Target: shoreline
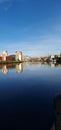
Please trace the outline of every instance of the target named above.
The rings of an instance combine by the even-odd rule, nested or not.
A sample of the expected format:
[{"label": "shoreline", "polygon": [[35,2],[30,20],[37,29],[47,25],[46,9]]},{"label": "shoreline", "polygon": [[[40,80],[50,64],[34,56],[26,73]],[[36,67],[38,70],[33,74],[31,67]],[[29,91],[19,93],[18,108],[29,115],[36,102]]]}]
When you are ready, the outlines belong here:
[{"label": "shoreline", "polygon": [[23,61],[0,61],[0,64],[10,64],[19,63],[23,63]]}]

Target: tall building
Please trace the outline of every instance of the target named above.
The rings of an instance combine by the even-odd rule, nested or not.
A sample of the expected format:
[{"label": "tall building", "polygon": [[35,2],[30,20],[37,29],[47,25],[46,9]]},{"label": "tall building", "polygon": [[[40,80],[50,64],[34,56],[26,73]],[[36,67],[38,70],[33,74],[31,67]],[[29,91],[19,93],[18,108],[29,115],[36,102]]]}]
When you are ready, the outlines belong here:
[{"label": "tall building", "polygon": [[16,53],[15,60],[18,61],[22,61],[22,52],[18,51],[16,51]]},{"label": "tall building", "polygon": [[2,54],[2,61],[6,61],[6,57],[8,54],[8,52],[7,51],[3,51]]}]

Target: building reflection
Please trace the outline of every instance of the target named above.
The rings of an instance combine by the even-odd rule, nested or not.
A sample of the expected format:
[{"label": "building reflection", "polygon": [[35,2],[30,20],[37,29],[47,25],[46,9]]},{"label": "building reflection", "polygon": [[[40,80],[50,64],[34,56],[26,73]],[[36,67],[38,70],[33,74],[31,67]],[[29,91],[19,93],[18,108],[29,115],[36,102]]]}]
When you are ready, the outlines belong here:
[{"label": "building reflection", "polygon": [[8,74],[8,70],[6,65],[5,64],[2,68],[2,73],[4,74]]},{"label": "building reflection", "polygon": [[50,65],[52,67],[61,67],[61,64],[51,63],[47,64]]},{"label": "building reflection", "polygon": [[16,64],[14,65],[10,64],[6,65],[0,65],[0,69],[2,72],[2,73],[6,75],[7,73],[8,75],[9,70],[13,69],[17,69],[16,70],[17,73],[21,73],[23,70],[24,64],[22,63],[18,64]]},{"label": "building reflection", "polygon": [[16,64],[16,71],[17,73],[21,73],[23,70],[23,63],[19,63],[21,64]]},{"label": "building reflection", "polygon": [[51,67],[55,67],[56,65],[53,63],[51,63]]},{"label": "building reflection", "polygon": [[[33,63],[22,63],[18,64],[9,64],[5,65],[7,64],[4,65],[0,64],[0,70],[1,70],[3,74],[8,74],[9,70],[13,69],[17,69],[16,70],[17,73],[21,73],[22,72],[25,65],[27,64],[29,64],[27,65],[32,64],[33,66]],[[46,62],[43,64],[39,62],[35,64],[35,62],[34,65],[36,65],[37,67],[38,64],[43,65],[47,65],[51,67],[61,67],[61,64],[57,64],[51,63],[47,64]]]}]

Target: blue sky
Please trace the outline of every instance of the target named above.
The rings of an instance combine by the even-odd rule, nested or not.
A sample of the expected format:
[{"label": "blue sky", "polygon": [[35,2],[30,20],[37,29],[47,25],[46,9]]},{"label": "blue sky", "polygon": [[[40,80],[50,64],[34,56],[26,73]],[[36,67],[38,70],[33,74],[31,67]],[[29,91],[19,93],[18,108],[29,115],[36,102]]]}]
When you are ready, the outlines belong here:
[{"label": "blue sky", "polygon": [[42,56],[52,54],[60,54],[61,52],[61,0],[0,0],[0,53],[4,50],[8,50],[8,53],[11,54],[18,50],[22,51],[24,55],[37,56]]}]

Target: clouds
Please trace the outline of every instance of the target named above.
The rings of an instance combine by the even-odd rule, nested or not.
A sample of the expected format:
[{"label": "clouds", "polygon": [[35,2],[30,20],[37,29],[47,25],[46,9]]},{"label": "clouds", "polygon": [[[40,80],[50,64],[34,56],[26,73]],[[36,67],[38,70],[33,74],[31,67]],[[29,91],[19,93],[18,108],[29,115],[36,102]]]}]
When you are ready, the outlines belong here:
[{"label": "clouds", "polygon": [[42,36],[42,39],[39,39],[39,41],[29,42],[25,42],[21,41],[17,42],[11,42],[5,43],[6,47],[5,49],[4,46],[3,47],[1,43],[1,48],[2,50],[0,51],[4,50],[8,50],[9,54],[11,53],[15,53],[15,51],[19,50],[23,52],[24,55],[35,56],[43,56],[47,55],[45,56],[55,54],[60,54],[61,52],[61,37],[59,37],[56,35],[57,36],[49,35],[47,36]]},{"label": "clouds", "polygon": [[[13,35],[13,33],[12,34],[15,39],[12,39],[10,40],[9,38],[7,43],[7,40],[6,41],[4,41],[4,43],[2,43],[2,45],[0,45],[2,49],[1,51],[3,50],[8,50],[9,53],[13,53],[13,52],[15,53],[16,50],[19,50],[22,51],[24,55],[29,55],[29,56],[45,56],[45,55],[48,55],[48,54],[51,55],[51,54],[60,54],[61,53],[61,36],[60,35],[58,35],[57,31],[55,30],[58,29],[56,25],[55,26],[54,28],[52,27],[53,30],[54,30],[54,34],[51,33],[51,32],[47,31],[47,33],[44,31],[44,34],[38,34],[38,35],[36,35],[32,33],[32,35],[30,36],[29,30],[26,36],[27,36],[27,38],[25,38],[25,36],[23,34],[22,35],[19,35],[18,30],[15,36]],[[25,29],[25,33],[27,29]],[[18,37],[18,39],[15,38]],[[18,35],[20,36],[18,37]],[[6,46],[6,48],[4,48]],[[17,35],[18,32],[18,35]],[[21,37],[19,38],[19,37]],[[20,39],[18,40],[18,39]],[[6,44],[4,45],[4,44]],[[3,47],[2,46],[3,45]],[[11,29],[12,30],[12,29]],[[56,32],[56,33],[55,33]],[[29,34],[28,34],[29,33]],[[7,35],[8,36],[8,35]],[[16,36],[17,35],[17,36]],[[8,38],[8,37],[7,38]]]},{"label": "clouds", "polygon": [[[54,10],[50,9],[47,5],[48,3],[47,1],[46,6],[45,5],[45,3],[43,6],[43,2],[37,1],[37,0],[32,1],[28,0],[0,0],[0,11],[1,15],[0,20],[0,43],[3,45],[0,45],[2,50],[8,50],[9,53],[14,52],[17,50],[19,50],[23,51],[24,55],[36,56],[47,55],[53,53],[57,54],[56,53],[58,52],[59,54],[61,50],[61,16],[57,11],[57,14],[54,8],[54,6],[52,3],[53,9]],[[40,7],[41,4],[41,9]],[[45,6],[45,8],[42,7],[44,7]],[[61,8],[60,9],[61,11]],[[6,11],[8,12],[5,12]]]}]

